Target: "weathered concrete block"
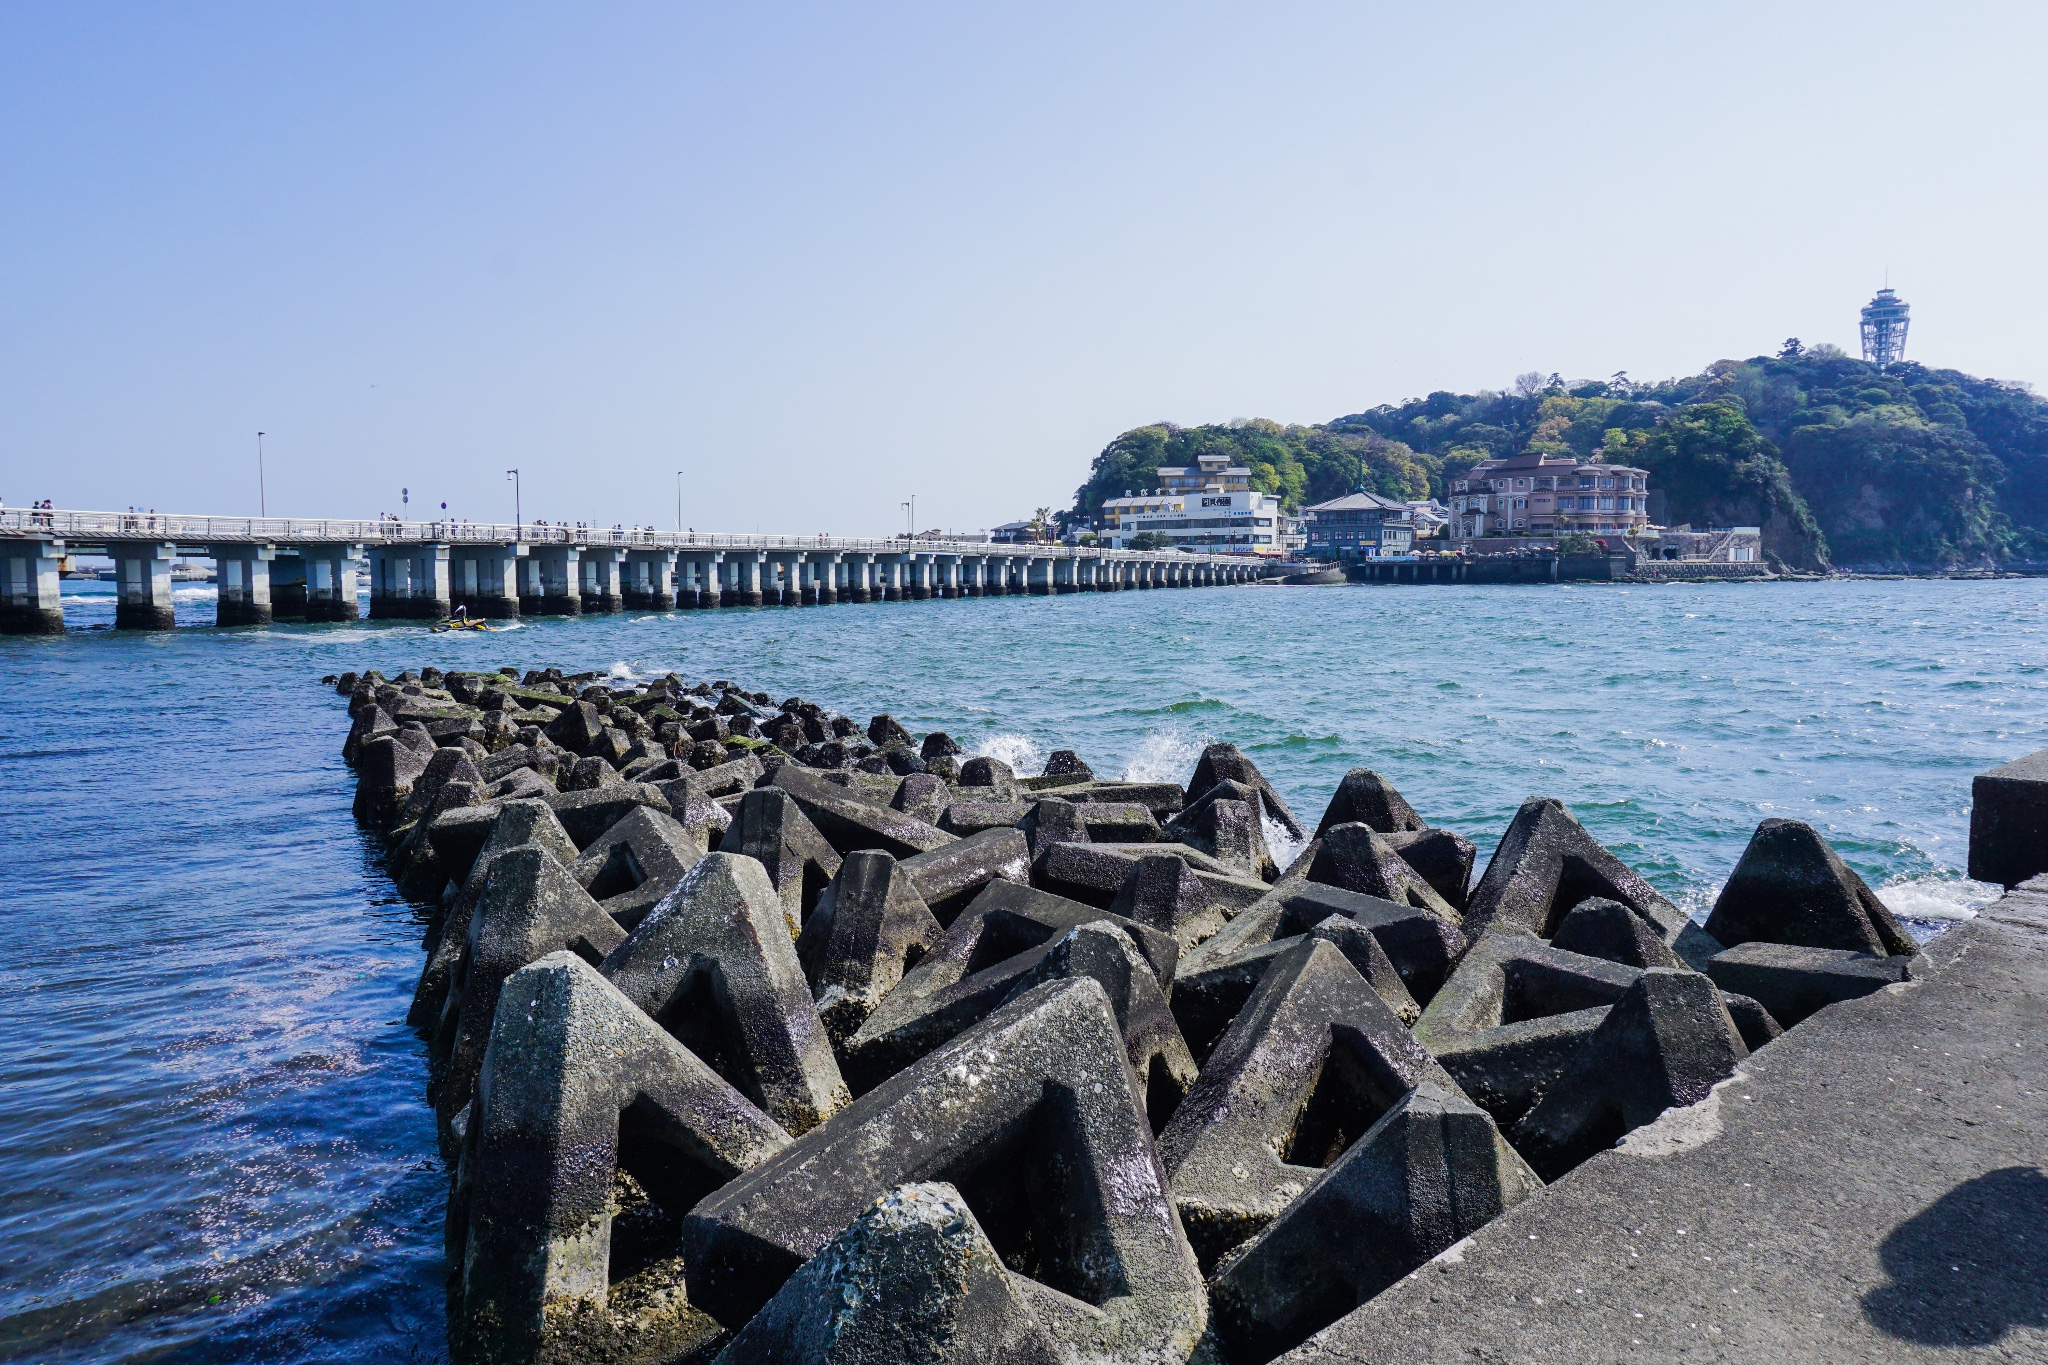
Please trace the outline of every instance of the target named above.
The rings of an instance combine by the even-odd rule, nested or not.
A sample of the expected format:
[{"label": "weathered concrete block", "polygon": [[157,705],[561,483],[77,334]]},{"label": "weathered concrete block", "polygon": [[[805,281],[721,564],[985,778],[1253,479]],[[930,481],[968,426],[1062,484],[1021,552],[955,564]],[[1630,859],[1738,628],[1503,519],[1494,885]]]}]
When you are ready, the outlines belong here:
[{"label": "weathered concrete block", "polygon": [[1042,775],[1048,777],[1072,778],[1083,781],[1092,781],[1095,775],[1090,767],[1073,749],[1057,749],[1050,754],[1044,766]]},{"label": "weathered concrete block", "polygon": [[1411,866],[1387,840],[1361,823],[1335,825],[1319,839],[1321,849],[1306,870],[1307,879],[1434,913],[1451,925],[1460,925],[1462,917],[1415,868]]},{"label": "weathered concrete block", "polygon": [[654,781],[650,783],[662,797],[672,818],[702,839],[708,849],[718,849],[733,820],[733,814],[687,777]]},{"label": "weathered concrete block", "polygon": [[1029,813],[1030,807],[1022,802],[956,800],[948,803],[934,823],[940,828],[963,838],[991,829],[1016,827]]},{"label": "weathered concrete block", "polygon": [[615,1194],[621,1167],[672,1216],[787,1145],[789,1137],[572,953],[558,951],[516,972],[506,981],[482,1065],[450,1216],[451,1262],[459,1268],[457,1335],[463,1359],[493,1361],[675,1359],[714,1342],[720,1327],[663,1279],[661,1264],[646,1276],[652,1285],[616,1284],[612,1254]]},{"label": "weathered concrete block", "polygon": [[1030,804],[1027,814],[1019,827],[1025,835],[1034,863],[1044,856],[1047,850],[1055,844],[1084,844],[1092,842],[1078,806],[1057,797],[1037,800]]},{"label": "weathered concrete block", "polygon": [[570,866],[571,874],[623,928],[631,930],[655,907],[708,852],[701,837],[654,807],[638,807],[593,841]]},{"label": "weathered concrete block", "polygon": [[564,749],[583,756],[602,739],[605,728],[602,717],[589,701],[575,701],[565,705],[554,720],[547,723],[543,731],[547,738]]},{"label": "weathered concrete block", "polygon": [[1512,1126],[1566,1067],[1641,974],[1640,970],[1556,949],[1526,934],[1498,931],[1478,938],[1424,1011],[1414,1035],[1470,1097],[1504,1126]]},{"label": "weathered concrete block", "polygon": [[849,1095],[813,1001],[777,894],[758,861],[722,851],[707,855],[599,966],[600,973],[790,1133],[803,1133],[845,1107]]},{"label": "weathered concrete block", "polygon": [[1258,1232],[1395,1103],[1425,1077],[1449,1079],[1333,945],[1304,938],[1281,951],[1204,1065],[1200,1079],[1160,1135],[1159,1150],[1184,1227],[1203,1264],[1211,1265],[1228,1249]]},{"label": "weathered concrete block", "polygon": [[918,1360],[940,1365],[1062,1365],[1065,1359],[1032,1311],[1033,1285],[1010,1272],[959,1191],[944,1183],[903,1184],[881,1197],[800,1268],[721,1353],[717,1365],[869,1365],[873,1362]]},{"label": "weathered concrete block", "polygon": [[1186,787],[1186,801],[1191,805],[1220,782],[1235,781],[1258,791],[1261,795],[1265,814],[1279,824],[1295,839],[1307,839],[1308,832],[1253,762],[1234,745],[1220,742],[1205,748]]},{"label": "weathered concrete block", "polygon": [[1706,972],[1721,989],[1747,996],[1759,1002],[1785,1029],[1793,1027],[1827,1005],[1863,996],[1909,978],[1907,956],[1879,956],[1842,950],[1753,942],[1725,950],[1709,961]]},{"label": "weathered concrete block", "polygon": [[1421,831],[1383,834],[1382,839],[1425,879],[1452,908],[1462,914],[1467,904],[1476,852],[1475,846],[1462,836],[1448,830],[1429,829]]},{"label": "weathered concrete block", "polygon": [[1111,913],[1151,926],[1173,937],[1184,951],[1214,935],[1225,923],[1224,910],[1211,897],[1206,887],[1182,858],[1161,854],[1137,858],[1108,908]]},{"label": "weathered concrete block", "polygon": [[1722,990],[1722,1000],[1745,1045],[1752,1053],[1783,1034],[1782,1025],[1758,1001],[1748,996]]},{"label": "weathered concrete block", "polygon": [[445,1143],[453,1138],[455,1117],[469,1104],[503,983],[514,972],[548,954],[568,950],[588,958],[603,956],[626,938],[625,932],[606,914],[553,855],[537,845],[525,845],[491,859],[470,920],[462,953],[449,979],[449,1000],[433,1042],[437,1063],[433,1096]]},{"label": "weathered concrete block", "polygon": [[1066,1359],[1188,1361],[1202,1342],[1208,1318],[1198,1269],[1172,1210],[1148,1127],[1127,1083],[1124,1047],[1109,1001],[1092,978],[1047,983],[1010,1002],[981,1024],[858,1100],[840,1119],[809,1134],[700,1202],[685,1220],[683,1241],[690,1299],[733,1327],[749,1320],[799,1268],[883,1193],[902,1184],[942,1178],[954,1184],[1010,1270],[1052,1293],[1034,1292],[1033,1308]]},{"label": "weathered concrete block", "polygon": [[343,748],[343,760],[353,766],[358,763],[362,746],[373,739],[395,734],[398,727],[389,714],[372,702],[355,712],[352,719],[351,729]]},{"label": "weathered concrete block", "polygon": [[1233,780],[1217,783],[1167,825],[1166,832],[1220,861],[1235,876],[1269,882],[1278,876],[1264,837],[1261,816],[1261,794]]},{"label": "weathered concrete block", "polygon": [[1581,903],[1565,915],[1550,943],[1556,948],[1637,968],[1680,968],[1684,965],[1653,926],[1619,902],[1601,897]]},{"label": "weathered concrete block", "polygon": [[1189,954],[1182,967],[1184,975],[1211,963],[1287,937],[1308,933],[1334,914],[1365,926],[1386,954],[1410,997],[1423,1004],[1433,997],[1469,943],[1462,930],[1436,913],[1296,877],[1281,880],[1258,902],[1243,910],[1211,939]]},{"label": "weathered concrete block", "polygon": [[863,849],[877,848],[903,860],[950,844],[957,837],[880,804],[865,800],[791,763],[777,772],[771,785],[791,794],[817,829],[841,855]]},{"label": "weathered concrete block", "polygon": [[1315,832],[1319,838],[1336,825],[1360,822],[1381,835],[1424,831],[1429,827],[1394,787],[1372,770],[1361,767],[1350,770],[1339,783]]},{"label": "weathered concrete block", "polygon": [[739,803],[737,814],[728,836],[721,841],[721,849],[755,859],[762,864],[777,892],[793,939],[800,933],[817,902],[842,866],[839,854],[804,814],[800,804],[786,791],[772,787],[748,791]]},{"label": "weathered concrete block", "polygon": [[1769,818],[1760,823],[1718,898],[1704,929],[1727,948],[1758,941],[1843,950],[1882,956],[1915,953],[1915,944],[1876,895],[1810,825],[1796,821]]},{"label": "weathered concrete block", "polygon": [[1028,845],[1022,832],[1012,828],[988,829],[903,861],[901,867],[940,924],[948,926],[985,887],[998,880],[1027,885],[1030,871]]},{"label": "weathered concrete block", "polygon": [[1541,1188],[1541,1182],[1501,1138],[1491,1118],[1462,1095],[1425,1081],[1390,1110],[1266,1228],[1224,1263],[1210,1287],[1217,1325],[1233,1364],[1260,1365],[1334,1321]]},{"label": "weathered concrete block", "polygon": [[695,786],[707,796],[715,797],[753,790],[764,775],[766,769],[760,759],[750,752],[736,757],[723,759],[713,766],[699,770],[691,780]]},{"label": "weathered concrete block", "polygon": [[864,850],[847,856],[806,921],[797,948],[822,1021],[835,1045],[850,1039],[912,966],[938,943],[943,933],[902,865],[881,850]]},{"label": "weathered concrete block", "polygon": [[637,808],[646,807],[667,812],[670,806],[657,788],[646,784],[622,783],[594,790],[539,796],[552,810],[579,849],[587,847],[613,825]]},{"label": "weathered concrete block", "polygon": [[1560,803],[1547,797],[1525,802],[1499,844],[1465,910],[1466,931],[1476,938],[1494,927],[1518,928],[1545,938],[1552,936],[1566,914],[1586,899],[1603,898],[1618,901],[1649,922],[1682,960],[1697,968],[1721,946],[1592,837]]},{"label": "weathered concrete block", "polygon": [[944,780],[928,773],[914,773],[905,776],[889,803],[892,808],[922,822],[936,825],[944,811],[951,802],[951,789]]},{"label": "weathered concrete block", "polygon": [[2043,750],[1994,768],[1973,778],[1968,861],[1968,875],[1974,879],[2002,884],[2009,889],[2048,869],[2048,750]]},{"label": "weathered concrete block", "polygon": [[988,800],[1007,801],[1017,800],[1021,788],[1012,769],[1000,760],[985,756],[975,756],[962,761],[956,787],[986,789],[989,793]]},{"label": "weathered concrete block", "polygon": [[364,743],[357,754],[358,784],[354,799],[354,816],[360,823],[378,830],[388,829],[404,812],[416,780],[426,772],[429,755],[422,755],[395,733],[376,737]]},{"label": "weathered concrete block", "polygon": [[1687,969],[1649,968],[1616,1003],[1573,1060],[1544,1090],[1536,1105],[1511,1129],[1510,1137],[1530,1166],[1551,1181],[1669,1108],[1699,1102],[1749,1054],[1712,981]]},{"label": "weathered concrete block", "polygon": [[1175,783],[1095,781],[1062,786],[1059,794],[1067,799],[1078,802],[1143,805],[1157,820],[1165,821],[1184,808],[1186,797],[1185,790]]},{"label": "weathered concrete block", "polygon": [[1187,862],[1212,899],[1226,914],[1261,899],[1269,889],[1263,881],[1229,875],[1223,865],[1189,846],[1173,844],[1072,844],[1054,844],[1034,863],[1032,873],[1034,883],[1063,897],[1107,908],[1120,893],[1135,861],[1158,854],[1169,854]]}]

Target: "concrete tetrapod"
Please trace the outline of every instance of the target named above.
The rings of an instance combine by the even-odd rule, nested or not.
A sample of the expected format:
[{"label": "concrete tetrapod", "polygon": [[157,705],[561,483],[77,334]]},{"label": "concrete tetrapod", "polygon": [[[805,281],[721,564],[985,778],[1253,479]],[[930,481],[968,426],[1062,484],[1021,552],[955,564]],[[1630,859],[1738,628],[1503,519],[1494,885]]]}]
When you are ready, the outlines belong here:
[{"label": "concrete tetrapod", "polygon": [[803,1133],[842,1109],[850,1098],[813,1002],[777,895],[758,861],[722,851],[707,855],[600,965],[599,970],[628,999],[660,1023],[790,1133]]},{"label": "concrete tetrapod", "polygon": [[841,867],[841,857],[787,792],[772,788],[752,789],[740,800],[734,825],[720,844],[721,850],[747,856],[761,863],[777,892],[793,938],[800,932],[817,902]]},{"label": "concrete tetrapod", "polygon": [[1378,833],[1419,832],[1428,829],[1427,824],[1393,786],[1372,770],[1361,767],[1349,770],[1340,781],[1315,831],[1315,837],[1321,837],[1338,824],[1362,823]]},{"label": "concrete tetrapod", "polygon": [[1189,953],[1181,968],[1185,974],[1202,970],[1205,965],[1287,937],[1305,933],[1335,914],[1364,925],[1383,949],[1412,999],[1427,1004],[1469,944],[1463,931],[1437,913],[1297,877],[1283,878],[1259,901],[1243,910],[1213,937]]},{"label": "concrete tetrapod", "polygon": [[1160,1136],[1159,1147],[1176,1205],[1191,1242],[1205,1266],[1261,1229],[1402,1096],[1427,1077],[1453,1084],[1333,945],[1307,938],[1280,950],[1242,1011],[1209,1056],[1199,1080]]},{"label": "concrete tetrapod", "polygon": [[854,1103],[846,1112],[701,1201],[685,1219],[683,1241],[691,1301],[735,1328],[753,1316],[797,1270],[884,1192],[906,1183],[941,1180],[958,1189],[1066,1360],[1186,1362],[1203,1342],[1207,1314],[1200,1274],[1169,1200],[1148,1126],[1130,1091],[1123,1045],[1107,996],[1092,978],[1040,985]]},{"label": "concrete tetrapod", "polygon": [[459,1136],[458,1116],[470,1101],[503,983],[512,973],[550,953],[567,950],[589,959],[600,957],[626,939],[626,933],[591,898],[551,853],[529,844],[491,859],[468,929],[462,954],[449,980],[449,995],[433,1045],[437,1065],[433,1095],[445,1143]]},{"label": "concrete tetrapod", "polygon": [[1861,997],[1910,978],[1910,958],[1902,955],[1883,957],[1853,951],[1750,942],[1729,949],[1708,961],[1706,972],[1722,990],[1755,999],[1783,1028],[1790,1028],[1831,1004]]},{"label": "concrete tetrapod", "polygon": [[456,900],[430,925],[425,944],[428,954],[406,1022],[414,1028],[425,1030],[430,1038],[436,1033],[448,1000],[448,987],[468,943],[469,927],[482,894],[490,864],[503,853],[529,845],[541,848],[564,868],[574,863],[578,851],[549,808],[538,800],[511,800],[497,806],[486,835],[471,862]]},{"label": "concrete tetrapod", "polygon": [[847,856],[805,925],[796,945],[824,1026],[836,1046],[850,1039],[912,966],[940,940],[943,932],[900,863],[881,850],[864,850]]},{"label": "concrete tetrapod", "polygon": [[1522,933],[1494,931],[1476,941],[1418,1020],[1414,1035],[1470,1097],[1505,1127],[1516,1121],[1567,1066],[1641,974],[1640,970],[1560,950]]},{"label": "concrete tetrapod", "polygon": [[1690,1105],[1704,1098],[1748,1053],[1711,980],[1690,970],[1646,969],[1610,1011],[1570,1063],[1545,1089],[1541,1098],[1510,1132],[1517,1149],[1546,1180],[1553,1180],[1670,1107]]},{"label": "concrete tetrapod", "polygon": [[1184,949],[1209,938],[1225,925],[1224,909],[1214,902],[1203,883],[1181,858],[1160,853],[1138,858],[1108,909],[1110,913],[1151,926],[1171,936]]},{"label": "concrete tetrapod", "polygon": [[1543,1187],[1541,1182],[1501,1137],[1491,1118],[1455,1089],[1425,1080],[1390,1109],[1256,1237],[1226,1259],[1211,1282],[1211,1300],[1230,1365],[1260,1365],[1301,1342]]},{"label": "concrete tetrapod", "polygon": [[625,930],[635,927],[707,853],[702,841],[669,815],[650,807],[638,807],[585,847],[570,868],[571,874]]},{"label": "concrete tetrapod", "polygon": [[1150,964],[1119,922],[1104,916],[1083,923],[1040,944],[1007,957],[938,991],[893,996],[844,1047],[848,1075],[857,1089],[867,1090],[975,1024],[1004,1002],[1044,982],[1083,975],[1096,979],[1109,997],[1124,1039],[1135,1093],[1157,1123],[1162,1125],[1196,1078],[1197,1070]]},{"label": "concrete tetrapod", "polygon": [[1406,1027],[1419,1017],[1420,1011],[1370,928],[1344,915],[1330,915],[1300,933],[1273,940],[1234,954],[1192,956],[1177,972],[1173,996],[1174,1015],[1194,1056],[1206,1067],[1217,1044],[1239,1016],[1274,965],[1308,942],[1320,942],[1334,948]]},{"label": "concrete tetrapod", "polygon": [[459,1269],[457,1338],[461,1360],[478,1363],[554,1360],[668,1361],[715,1339],[719,1327],[678,1292],[672,1249],[636,1284],[612,1262],[616,1190],[622,1167],[649,1199],[673,1215],[789,1144],[787,1135],[572,953],[558,951],[508,977],[484,1058],[450,1214],[450,1259]]},{"label": "concrete tetrapod", "polygon": [[912,1360],[943,1365],[1061,1365],[1062,1355],[1030,1309],[1029,1294],[1004,1265],[970,1208],[950,1184],[927,1182],[902,1185],[882,1196],[796,1272],[718,1357],[717,1365],[881,1365]]},{"label": "concrete tetrapod", "polygon": [[1453,831],[1437,829],[1381,834],[1380,838],[1425,879],[1452,908],[1462,914],[1467,904],[1476,849],[1471,842]]},{"label": "concrete tetrapod", "polygon": [[840,854],[876,847],[902,860],[952,844],[957,837],[876,802],[866,800],[793,764],[784,764],[776,773],[771,783],[794,797],[809,819]]},{"label": "concrete tetrapod", "polygon": [[1316,841],[1320,846],[1304,872],[1307,879],[1431,912],[1452,926],[1460,925],[1463,917],[1400,853],[1387,838],[1358,823],[1335,825]]},{"label": "concrete tetrapod", "polygon": [[996,880],[1028,885],[1030,870],[1029,847],[1021,831],[1008,827],[984,829],[934,850],[903,860],[900,865],[940,925],[948,925],[990,884]]},{"label": "concrete tetrapod", "polygon": [[1650,923],[1680,958],[1696,969],[1722,947],[1590,835],[1561,803],[1549,798],[1536,798],[1523,804],[1497,847],[1478,886],[1472,892],[1465,911],[1465,929],[1474,939],[1494,928],[1519,929],[1546,939],[1555,933],[1565,915],[1583,901],[1600,897],[1620,902]]},{"label": "concrete tetrapod", "polygon": [[1760,823],[1715,904],[1704,928],[1718,943],[1730,948],[1756,941],[1865,953],[1879,957],[1916,954],[1918,948],[1879,898],[1808,823],[1769,818]]},{"label": "concrete tetrapod", "polygon": [[1191,805],[1220,782],[1235,781],[1259,792],[1264,806],[1264,814],[1280,825],[1296,840],[1306,840],[1308,832],[1254,763],[1233,744],[1219,743],[1206,746],[1186,787],[1186,801]]}]

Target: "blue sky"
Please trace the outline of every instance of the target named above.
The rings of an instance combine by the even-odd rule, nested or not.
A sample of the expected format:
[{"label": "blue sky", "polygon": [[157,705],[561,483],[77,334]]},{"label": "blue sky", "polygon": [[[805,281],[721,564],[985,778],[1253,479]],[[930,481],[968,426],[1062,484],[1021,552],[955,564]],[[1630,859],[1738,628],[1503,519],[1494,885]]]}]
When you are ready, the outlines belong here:
[{"label": "blue sky", "polygon": [[915,493],[920,526],[980,527],[1067,502],[1095,453],[1120,430],[1151,421],[1320,420],[1439,388],[1504,387],[1518,371],[1661,377],[1800,337],[1853,347],[1855,311],[1889,272],[1914,309],[1913,358],[2048,384],[2048,276],[2041,249],[2048,9],[1997,5],[1326,5],[742,6],[58,5],[18,1],[0,9],[0,498],[76,507],[255,512],[255,431],[265,429],[272,513],[350,516],[440,503],[477,521],[510,519],[509,466],[521,467],[526,516],[672,525],[683,470],[686,523],[703,530],[885,532]]}]

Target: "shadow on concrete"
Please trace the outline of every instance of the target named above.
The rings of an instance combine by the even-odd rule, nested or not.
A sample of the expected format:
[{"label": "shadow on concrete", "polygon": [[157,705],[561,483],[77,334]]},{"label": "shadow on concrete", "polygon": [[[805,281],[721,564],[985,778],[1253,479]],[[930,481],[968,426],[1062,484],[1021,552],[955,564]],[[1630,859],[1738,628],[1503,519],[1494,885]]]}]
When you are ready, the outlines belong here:
[{"label": "shadow on concrete", "polygon": [[1999,1343],[2014,1326],[2048,1329],[2048,1176],[2031,1166],[2000,1169],[1959,1184],[1919,1214],[1895,1227],[1880,1246],[1880,1259],[1893,1282],[1869,1292],[1862,1301],[1866,1317],[1877,1329],[1897,1338],[1929,1346],[1974,1347]]}]

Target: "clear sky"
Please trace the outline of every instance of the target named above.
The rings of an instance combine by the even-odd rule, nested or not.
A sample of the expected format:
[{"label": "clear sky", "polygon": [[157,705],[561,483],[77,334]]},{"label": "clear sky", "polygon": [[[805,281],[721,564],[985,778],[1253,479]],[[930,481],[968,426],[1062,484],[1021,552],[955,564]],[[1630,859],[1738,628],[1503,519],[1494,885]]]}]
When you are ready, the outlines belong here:
[{"label": "clear sky", "polygon": [[15,0],[0,8],[0,495],[8,504],[254,513],[262,428],[272,514],[356,515],[449,503],[451,515],[506,521],[517,464],[528,517],[673,526],[681,470],[685,523],[701,530],[876,533],[903,525],[899,503],[916,494],[919,526],[981,527],[1068,502],[1094,454],[1121,430],[1152,421],[1321,420],[1440,388],[1504,387],[1521,370],[1662,378],[1800,337],[1855,348],[1855,312],[1886,275],[1913,307],[1912,358],[1996,377],[2048,382],[2046,6],[2032,5],[1263,4],[787,5],[60,4]]}]

